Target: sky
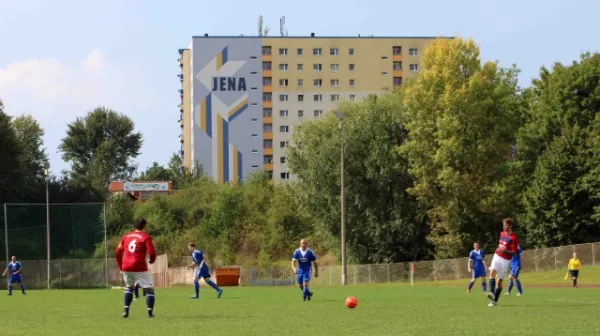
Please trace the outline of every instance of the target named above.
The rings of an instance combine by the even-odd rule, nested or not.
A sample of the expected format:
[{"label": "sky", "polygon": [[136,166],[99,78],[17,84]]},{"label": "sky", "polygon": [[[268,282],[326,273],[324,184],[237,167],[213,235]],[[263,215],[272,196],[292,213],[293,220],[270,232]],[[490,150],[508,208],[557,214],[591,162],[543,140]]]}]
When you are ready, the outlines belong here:
[{"label": "sky", "polygon": [[418,2],[373,0],[367,1],[348,0],[340,1],[306,0],[302,2],[229,0],[225,6],[215,2],[181,0],[168,5],[167,1],[115,0],[0,0],[0,96],[9,115],[32,114],[45,130],[44,140],[50,159],[52,173],[57,174],[70,166],[62,160],[58,147],[68,124],[98,106],[105,106],[131,117],[144,138],[141,155],[136,159],[141,171],[155,163],[166,164],[173,153],[179,149],[179,81],[178,48],[185,48],[193,35],[257,35],[257,17],[261,14],[274,35],[279,32],[279,17],[285,16],[288,35],[353,36],[362,35],[391,36],[457,36],[474,39],[481,49],[481,56],[484,61],[499,61],[502,66],[516,65],[521,70],[520,85],[525,87],[538,75],[541,66],[551,66],[556,61],[567,64],[579,59],[581,52],[598,52],[600,48],[597,23],[600,4],[599,0],[433,0]]}]

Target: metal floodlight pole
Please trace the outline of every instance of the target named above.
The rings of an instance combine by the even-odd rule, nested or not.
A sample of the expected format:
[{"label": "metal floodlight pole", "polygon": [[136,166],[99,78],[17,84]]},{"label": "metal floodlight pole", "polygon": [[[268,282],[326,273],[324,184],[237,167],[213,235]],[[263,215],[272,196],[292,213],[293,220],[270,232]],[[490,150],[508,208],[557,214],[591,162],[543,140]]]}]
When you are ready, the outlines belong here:
[{"label": "metal floodlight pole", "polygon": [[51,275],[50,270],[50,227],[49,204],[49,165],[50,164],[46,163],[44,173],[45,173],[46,191],[46,228],[47,260],[47,289],[50,289],[50,279]]},{"label": "metal floodlight pole", "polygon": [[344,168],[344,147],[343,124],[344,114],[340,112],[335,113],[339,120],[338,126],[340,131],[340,139],[341,143],[340,150],[340,200],[341,234],[341,243],[342,265],[342,270],[341,274],[342,280],[342,286],[345,286],[347,283],[347,271],[346,248],[345,207],[345,198],[344,175],[345,175]]}]

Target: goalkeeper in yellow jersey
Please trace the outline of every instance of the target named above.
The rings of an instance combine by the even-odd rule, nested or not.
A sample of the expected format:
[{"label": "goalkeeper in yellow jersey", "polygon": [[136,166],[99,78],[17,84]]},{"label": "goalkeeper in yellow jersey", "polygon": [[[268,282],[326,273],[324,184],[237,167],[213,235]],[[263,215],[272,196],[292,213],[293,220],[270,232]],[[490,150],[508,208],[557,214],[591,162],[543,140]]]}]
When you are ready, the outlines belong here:
[{"label": "goalkeeper in yellow jersey", "polygon": [[577,253],[573,251],[573,258],[571,258],[568,264],[568,272],[573,282],[573,287],[576,288],[578,287],[577,282],[578,277],[580,269],[581,269],[581,262],[577,257]]}]

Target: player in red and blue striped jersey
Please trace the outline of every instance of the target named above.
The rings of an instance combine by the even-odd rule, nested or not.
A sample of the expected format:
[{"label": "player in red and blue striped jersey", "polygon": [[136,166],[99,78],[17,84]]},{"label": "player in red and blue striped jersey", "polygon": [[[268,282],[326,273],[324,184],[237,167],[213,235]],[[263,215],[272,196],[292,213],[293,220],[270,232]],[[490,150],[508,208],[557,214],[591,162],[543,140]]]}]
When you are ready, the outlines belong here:
[{"label": "player in red and blue striped jersey", "polygon": [[12,296],[13,284],[19,284],[22,292],[22,295],[26,295],[25,287],[22,281],[22,267],[21,263],[17,260],[15,256],[11,256],[11,261],[1,276],[5,276],[9,271],[10,273],[8,289],[9,292],[7,295]]},{"label": "player in red and blue striped jersey", "polygon": [[199,283],[199,279],[203,278],[206,283],[217,291],[217,298],[220,298],[222,296],[223,290],[218,287],[210,278],[210,271],[205,259],[205,254],[202,250],[197,250],[194,243],[188,243],[188,248],[192,255],[193,263],[188,267],[191,268],[197,267],[197,269],[194,278],[195,295],[190,296],[191,299],[199,299],[199,291],[200,287]]},{"label": "player in red and blue striped jersey", "polygon": [[[302,239],[300,243],[300,248],[296,249],[293,255],[291,264],[294,272],[297,276],[297,281],[303,294],[303,301],[311,300],[313,294],[308,288],[312,272],[312,267],[314,264],[315,275],[314,273],[316,279],[318,276],[318,265],[316,256],[312,250],[307,247],[307,243],[305,239]],[[298,264],[298,268],[296,268],[296,261]]]},{"label": "player in red and blue striped jersey", "polygon": [[[512,258],[517,252],[519,241],[516,235],[512,230],[514,222],[512,218],[503,218],[503,227],[504,231],[501,232],[498,246],[493,257],[490,267],[489,283],[490,291],[487,296],[491,301],[488,306],[493,307],[497,305],[502,289],[503,281],[509,270]],[[496,277],[498,278],[497,287],[496,286]]]},{"label": "player in red and blue striped jersey", "polygon": [[467,292],[471,294],[471,290],[475,282],[480,277],[483,291],[484,294],[487,290],[486,275],[486,265],[484,259],[485,254],[483,250],[480,250],[479,243],[475,241],[474,246],[474,250],[470,252],[468,264],[468,271],[472,273],[472,279],[469,283]]}]

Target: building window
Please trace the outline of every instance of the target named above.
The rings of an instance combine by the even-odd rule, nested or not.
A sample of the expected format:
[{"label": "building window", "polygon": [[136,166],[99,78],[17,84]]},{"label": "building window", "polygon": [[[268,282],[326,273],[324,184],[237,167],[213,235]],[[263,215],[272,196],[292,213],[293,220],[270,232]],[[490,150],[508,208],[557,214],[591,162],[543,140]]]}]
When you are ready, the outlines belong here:
[{"label": "building window", "polygon": [[279,55],[287,55],[287,50],[288,52],[287,48],[279,48]]},{"label": "building window", "polygon": [[304,111],[302,110],[298,110],[297,115],[298,113],[298,117],[303,117],[304,113]]},{"label": "building window", "polygon": [[252,153],[257,154],[258,152],[258,150],[254,149],[252,149]]},{"label": "building window", "polygon": [[272,84],[272,78],[270,77],[263,77],[262,83],[263,81],[263,86],[271,86]]},{"label": "building window", "polygon": [[313,84],[315,87],[319,87],[322,86],[322,79],[313,79]]},{"label": "building window", "polygon": [[288,85],[288,79],[280,79],[279,81],[279,85],[283,87],[287,87]]},{"label": "building window", "polygon": [[298,79],[297,82],[297,86],[299,87],[303,87],[303,79]]},{"label": "building window", "polygon": [[267,171],[267,176],[269,180],[272,180],[273,178],[273,172],[271,171]]},{"label": "building window", "polygon": [[320,94],[315,94],[313,97],[314,101],[317,102],[321,102],[322,100],[322,95]]},{"label": "building window", "polygon": [[330,71],[339,71],[339,64],[330,64]]},{"label": "building window", "polygon": [[271,71],[272,69],[272,62],[262,62],[262,70],[265,71]]},{"label": "building window", "polygon": [[338,56],[339,54],[339,49],[337,48],[330,48],[330,55],[333,56]]},{"label": "building window", "polygon": [[279,64],[279,71],[287,71],[288,67],[288,64],[282,63],[283,64]]},{"label": "building window", "polygon": [[266,118],[272,117],[272,109],[270,108],[264,108],[263,111],[263,117],[268,117]]},{"label": "building window", "polygon": [[258,137],[258,134],[251,134],[252,137]]},{"label": "building window", "polygon": [[382,55],[381,60],[386,60],[389,58],[387,56],[383,56]]},{"label": "building window", "polygon": [[281,156],[280,158],[280,162],[281,164],[285,164],[286,162],[286,158],[285,156]]},{"label": "building window", "polygon": [[349,48],[348,51],[349,56],[350,55],[354,55],[354,48]]},{"label": "building window", "polygon": [[302,48],[298,48],[297,51],[297,55],[303,55],[303,49]]},{"label": "building window", "polygon": [[272,164],[273,162],[273,157],[269,155],[270,156],[264,156],[263,159],[263,163],[266,164]]},{"label": "building window", "polygon": [[381,74],[382,76],[386,76],[389,74],[386,72],[382,72]]},{"label": "building window", "polygon": [[297,64],[297,71],[303,71],[303,64]]},{"label": "building window", "polygon": [[272,101],[272,93],[270,92],[265,92],[267,93],[263,93],[263,101],[268,102]]},{"label": "building window", "polygon": [[394,82],[394,86],[400,86],[402,83],[402,77],[394,77],[393,82]]},{"label": "building window", "polygon": [[354,94],[350,94],[352,95],[349,95],[349,100],[351,101],[355,101],[356,96]]},{"label": "building window", "polygon": [[280,172],[281,179],[284,180],[290,179],[289,178],[289,172],[282,172],[281,174]]},{"label": "building window", "polygon": [[263,148],[270,149],[268,148],[273,148],[273,143],[272,139],[264,139],[263,142]]},{"label": "building window", "polygon": [[304,95],[302,94],[298,94],[297,98],[298,100],[298,102],[303,102],[304,100]]},{"label": "building window", "polygon": [[332,102],[339,102],[339,95],[337,94],[332,94],[331,97],[330,96]]},{"label": "building window", "polygon": [[418,55],[418,51],[417,48],[410,48],[409,51],[409,55],[412,56],[416,56]]},{"label": "building window", "polygon": [[285,125],[281,125],[279,128],[280,133],[288,133],[289,131],[289,126]]},{"label": "building window", "polygon": [[402,53],[402,47],[400,46],[393,46],[392,51],[393,51],[393,55],[401,55]]},{"label": "building window", "polygon": [[400,61],[395,61],[397,62],[393,62],[393,70],[396,71],[402,71],[402,62]]},{"label": "building window", "polygon": [[317,72],[322,70],[322,64],[313,64],[313,71],[317,71]]},{"label": "building window", "polygon": [[288,146],[288,142],[286,141],[280,141],[280,148],[286,148]]},{"label": "building window", "polygon": [[322,53],[322,49],[320,48],[313,48],[313,55],[316,56],[320,56]]},{"label": "building window", "polygon": [[339,87],[339,80],[337,79],[331,79],[330,81],[330,85],[333,87]]},{"label": "building window", "polygon": [[288,117],[288,110],[280,110],[279,113],[280,117]]},{"label": "building window", "polygon": [[272,124],[263,124],[263,133],[272,133],[273,127],[272,129]]},{"label": "building window", "polygon": [[287,102],[288,100],[288,95],[286,94],[280,94],[279,97],[279,101],[282,102]]},{"label": "building window", "polygon": [[251,106],[258,106],[258,103],[253,102],[252,104],[251,102]]},{"label": "building window", "polygon": [[355,69],[355,64],[349,64],[349,71],[354,71]]},{"label": "building window", "polygon": [[409,70],[412,71],[418,71],[418,64],[410,64],[409,66]]},{"label": "building window", "polygon": [[321,117],[322,115],[322,110],[314,110],[314,117]]},{"label": "building window", "polygon": [[354,87],[355,85],[355,81],[354,79],[350,79],[349,81],[349,85],[350,87]]},{"label": "building window", "polygon": [[262,49],[262,55],[269,55],[273,54],[271,52],[271,47],[269,46],[263,46]]}]

